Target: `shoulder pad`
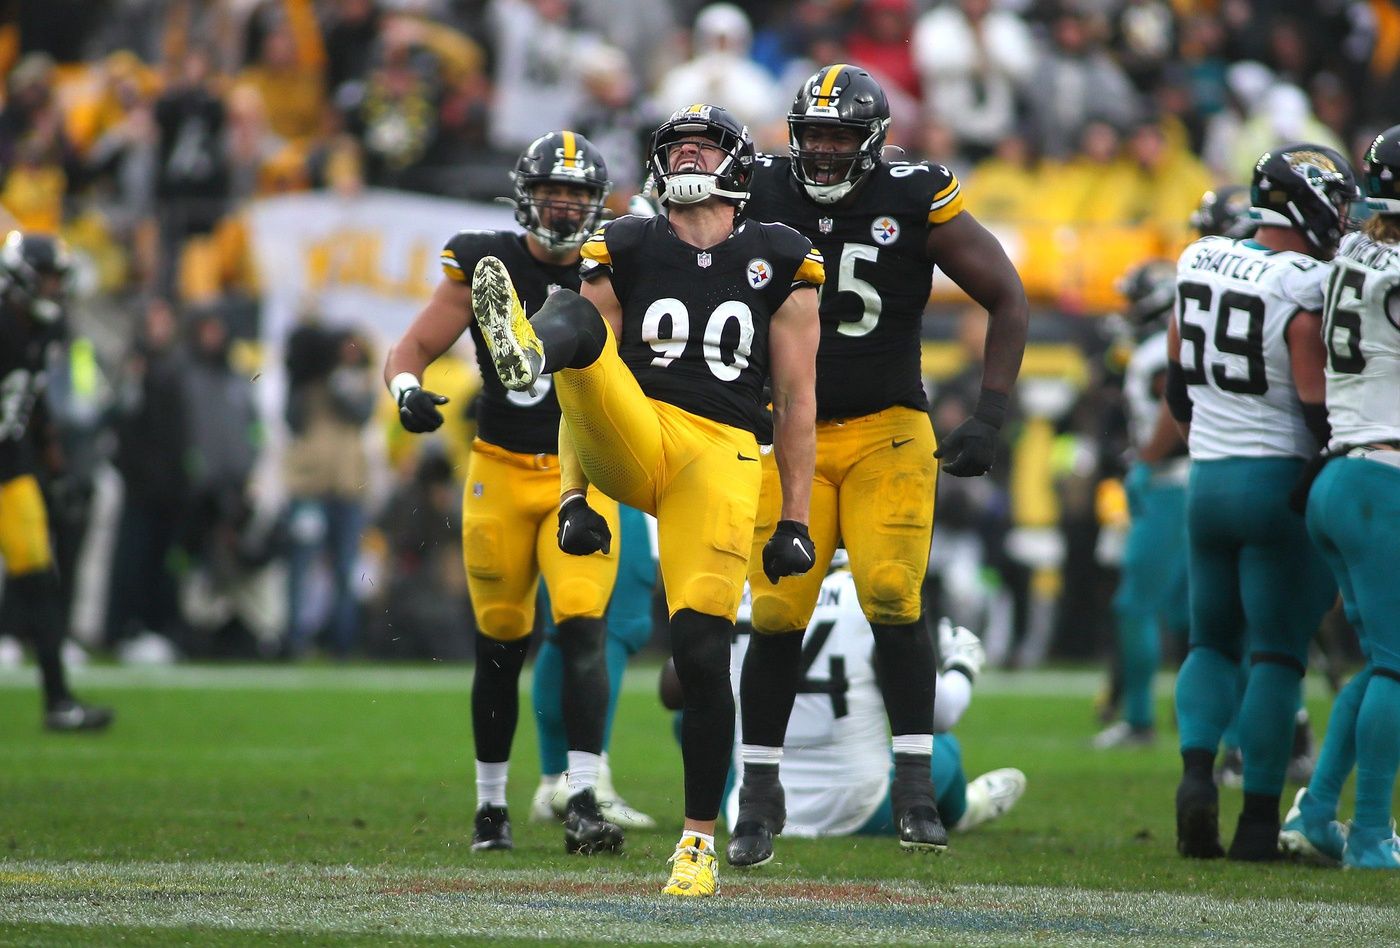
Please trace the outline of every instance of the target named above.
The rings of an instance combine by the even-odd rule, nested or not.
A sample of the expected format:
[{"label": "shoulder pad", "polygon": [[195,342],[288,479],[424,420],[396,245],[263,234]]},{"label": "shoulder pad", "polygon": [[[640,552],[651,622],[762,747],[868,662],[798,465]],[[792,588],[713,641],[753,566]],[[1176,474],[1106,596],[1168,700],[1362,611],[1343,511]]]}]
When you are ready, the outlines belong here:
[{"label": "shoulder pad", "polygon": [[489,230],[465,230],[459,232],[450,238],[440,253],[439,262],[444,275],[455,282],[471,283],[471,272],[479,258],[495,252],[502,232]]}]

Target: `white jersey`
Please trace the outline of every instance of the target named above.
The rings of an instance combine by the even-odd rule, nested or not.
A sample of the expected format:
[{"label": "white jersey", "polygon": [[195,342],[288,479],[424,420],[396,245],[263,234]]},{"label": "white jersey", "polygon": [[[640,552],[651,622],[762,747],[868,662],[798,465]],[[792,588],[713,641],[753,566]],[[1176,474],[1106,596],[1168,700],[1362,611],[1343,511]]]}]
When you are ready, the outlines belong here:
[{"label": "white jersey", "polygon": [[1208,236],[1190,244],[1179,258],[1177,324],[1181,339],[1180,359],[1192,404],[1189,444],[1191,458],[1201,460],[1235,457],[1311,456],[1316,444],[1305,423],[1294,383],[1285,335],[1290,322],[1299,311],[1321,312],[1328,267],[1318,260],[1294,251],[1270,251],[1251,241]]},{"label": "white jersey", "polygon": [[1169,360],[1167,333],[1164,329],[1147,337],[1136,347],[1126,367],[1123,384],[1123,391],[1129,426],[1130,440],[1134,447],[1140,450],[1147,444],[1153,433],[1159,412],[1160,396],[1154,388],[1154,381],[1166,372]]},{"label": "white jersey", "polygon": [[1323,337],[1327,348],[1326,397],[1333,447],[1400,440],[1400,245],[1381,244],[1360,233],[1346,235],[1333,264],[1324,313]]},{"label": "white jersey", "polygon": [[[888,794],[892,761],[886,714],[873,663],[873,637],[869,623],[860,608],[852,575],[844,570],[831,573],[823,582],[818,602],[804,636],[802,652],[803,676],[786,732],[780,778],[785,794],[787,814],[784,834],[800,837],[836,836],[854,833],[869,820]],[[751,634],[742,632],[749,620],[750,601],[747,588],[739,612],[740,634],[736,635],[731,658],[731,679],[738,711],[740,675]],[[731,828],[738,816],[738,780],[725,805]],[[736,776],[743,772],[737,741],[734,762]]]}]

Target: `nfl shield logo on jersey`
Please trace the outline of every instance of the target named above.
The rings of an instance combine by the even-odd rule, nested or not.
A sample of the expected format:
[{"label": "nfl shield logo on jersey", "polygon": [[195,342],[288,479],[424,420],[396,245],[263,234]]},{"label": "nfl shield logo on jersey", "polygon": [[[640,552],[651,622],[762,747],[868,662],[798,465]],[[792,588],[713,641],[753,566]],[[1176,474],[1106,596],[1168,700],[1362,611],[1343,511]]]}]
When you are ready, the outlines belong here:
[{"label": "nfl shield logo on jersey", "polygon": [[712,260],[711,254],[707,251],[697,253],[696,261],[698,266],[702,268],[707,268],[711,266]]},{"label": "nfl shield logo on jersey", "polygon": [[878,244],[885,245],[891,244],[898,238],[900,230],[898,223],[892,218],[888,216],[881,216],[872,223],[871,230],[872,237]]},{"label": "nfl shield logo on jersey", "polygon": [[747,269],[748,280],[752,288],[759,289],[769,283],[772,277],[772,268],[766,259],[756,258],[749,262]]},{"label": "nfl shield logo on jersey", "polygon": [[827,234],[831,233],[834,222],[832,217],[821,217],[818,222],[819,232],[823,234]]}]

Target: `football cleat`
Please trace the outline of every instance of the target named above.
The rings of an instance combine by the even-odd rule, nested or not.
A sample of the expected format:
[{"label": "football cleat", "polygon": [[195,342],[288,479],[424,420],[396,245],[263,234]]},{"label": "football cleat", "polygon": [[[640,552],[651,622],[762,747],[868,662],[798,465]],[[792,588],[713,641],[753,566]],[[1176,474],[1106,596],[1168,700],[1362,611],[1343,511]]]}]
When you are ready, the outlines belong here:
[{"label": "football cleat", "polygon": [[601,852],[621,852],[624,836],[620,827],[606,819],[601,812],[593,789],[586,789],[573,794],[568,801],[563,821],[565,834],[565,848],[567,853],[589,855]]},{"label": "football cleat", "polygon": [[505,265],[495,256],[485,256],[476,265],[472,280],[472,298],[475,317],[501,382],[509,390],[534,392],[534,386],[542,371],[544,359],[543,346],[534,331],[516,293]]},{"label": "football cleat", "polygon": [[68,732],[105,730],[111,723],[116,715],[111,708],[83,704],[75,700],[70,699],[55,704],[46,711],[43,720],[44,728],[51,731]]},{"label": "football cleat", "polygon": [[1325,865],[1334,866],[1341,862],[1347,843],[1347,827],[1335,819],[1323,823],[1305,820],[1300,807],[1307,793],[1307,788],[1300,788],[1279,832],[1278,843],[1281,850],[1296,857]]},{"label": "football cleat", "polygon": [[726,858],[730,865],[740,868],[756,868],[769,862],[773,857],[773,837],[781,834],[785,821],[785,794],[779,779],[776,765],[746,765],[739,793],[739,811],[726,851]]},{"label": "football cleat", "polygon": [[1092,740],[1092,747],[1097,750],[1137,747],[1152,747],[1156,741],[1156,728],[1135,726],[1125,721],[1118,721],[1099,732]]},{"label": "football cleat", "polygon": [[1027,782],[1025,774],[1017,768],[1002,768],[982,774],[968,783],[966,790],[966,809],[952,829],[959,832],[965,832],[1004,815],[1013,807],[1025,792]]},{"label": "football cleat", "polygon": [[1193,779],[1184,775],[1176,794],[1177,848],[1179,853],[1189,858],[1213,859],[1222,857],[1225,853],[1219,839],[1218,822],[1219,818],[1218,791],[1214,782]]},{"label": "football cleat", "polygon": [[507,808],[488,804],[477,808],[474,820],[474,830],[471,845],[472,851],[489,851],[496,850],[507,851],[513,849],[513,840]]},{"label": "football cleat", "polygon": [[1392,823],[1392,836],[1367,839],[1352,826],[1343,856],[1342,862],[1344,869],[1400,869],[1400,838],[1395,837]]},{"label": "football cleat", "polygon": [[921,804],[910,807],[897,817],[896,822],[901,848],[908,851],[942,853],[947,849],[948,835],[936,807]]},{"label": "football cleat", "polygon": [[774,833],[763,820],[742,820],[737,821],[726,849],[726,857],[729,864],[737,868],[756,868],[766,864],[772,860],[774,853],[773,843]]},{"label": "football cleat", "polygon": [[1270,819],[1248,820],[1241,814],[1236,831],[1226,856],[1231,860],[1257,862],[1275,861],[1283,857],[1279,844],[1280,827],[1276,816]]},{"label": "football cleat", "polygon": [[697,836],[683,836],[668,861],[672,867],[670,876],[665,886],[661,890],[663,894],[686,897],[709,897],[718,893],[718,870],[717,859],[712,848]]},{"label": "football cleat", "polygon": [[567,778],[562,774],[552,779],[544,778],[537,787],[532,798],[528,821],[534,823],[557,823],[562,819],[567,803]]}]

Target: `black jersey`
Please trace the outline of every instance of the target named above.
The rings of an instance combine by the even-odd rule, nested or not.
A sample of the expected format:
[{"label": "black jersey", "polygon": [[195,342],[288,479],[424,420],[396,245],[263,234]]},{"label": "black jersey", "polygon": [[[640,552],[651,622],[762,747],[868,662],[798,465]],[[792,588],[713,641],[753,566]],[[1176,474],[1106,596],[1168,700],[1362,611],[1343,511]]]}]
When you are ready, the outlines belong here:
[{"label": "black jersey", "polygon": [[[508,391],[500,381],[478,326],[473,320],[470,330],[483,383],[477,410],[477,437],[512,452],[531,454],[556,454],[560,411],[550,375],[542,375],[535,385],[536,393]],[[522,235],[508,231],[462,231],[449,240],[440,257],[443,271],[449,279],[469,284],[476,265],[483,256],[495,256],[504,262],[516,291],[527,313],[536,313],[551,293],[560,288],[577,291],[580,286],[577,264],[553,265],[541,262],[530,253]]]},{"label": "black jersey", "polygon": [[896,405],[927,409],[920,367],[922,317],[930,295],[934,265],[927,255],[928,228],[951,219],[963,209],[959,181],[946,167],[925,163],[877,164],[853,196],[838,204],[824,205],[812,201],[792,173],[790,158],[764,156],[757,163],[745,215],[754,220],[784,222],[812,241],[824,258],[830,275],[821,295],[822,338],[817,360],[817,414],[822,419],[862,416]]},{"label": "black jersey", "polygon": [[609,273],[624,316],[619,352],[647,396],[710,419],[754,432],[760,429],[761,396],[769,371],[768,335],[771,318],[798,285],[820,286],[824,278],[821,260],[809,241],[787,225],[744,222],[724,241],[703,251],[683,241],[673,233],[667,218],[626,216],[607,224],[582,247],[584,280]]},{"label": "black jersey", "polygon": [[44,388],[49,348],[61,341],[64,332],[61,323],[41,324],[17,313],[11,305],[0,303],[0,483],[34,471],[33,438],[29,436],[30,419]]}]

